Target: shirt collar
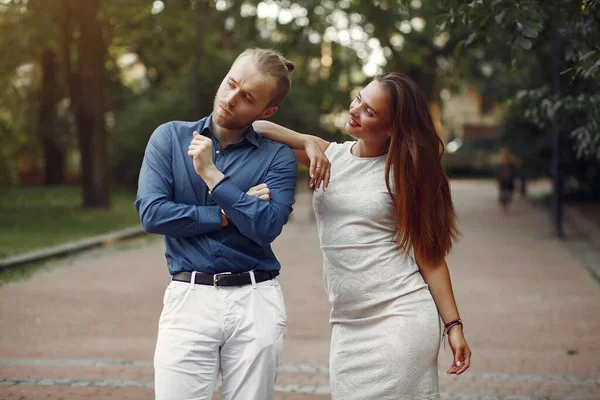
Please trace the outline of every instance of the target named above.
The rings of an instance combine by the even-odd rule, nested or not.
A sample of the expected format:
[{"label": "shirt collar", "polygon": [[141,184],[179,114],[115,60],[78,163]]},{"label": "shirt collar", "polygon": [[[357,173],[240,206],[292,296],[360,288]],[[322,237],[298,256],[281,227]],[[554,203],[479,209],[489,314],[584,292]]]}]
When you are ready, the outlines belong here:
[{"label": "shirt collar", "polygon": [[[245,132],[242,140],[246,139],[246,140],[256,147],[260,147],[260,141],[262,137],[253,129],[251,124]],[[213,136],[213,132],[211,130],[212,114],[207,117],[200,124],[199,129],[199,133],[205,136]]]},{"label": "shirt collar", "polygon": [[252,144],[256,147],[260,147],[260,142],[261,136],[254,130],[252,125],[250,125],[245,134],[245,138]]}]

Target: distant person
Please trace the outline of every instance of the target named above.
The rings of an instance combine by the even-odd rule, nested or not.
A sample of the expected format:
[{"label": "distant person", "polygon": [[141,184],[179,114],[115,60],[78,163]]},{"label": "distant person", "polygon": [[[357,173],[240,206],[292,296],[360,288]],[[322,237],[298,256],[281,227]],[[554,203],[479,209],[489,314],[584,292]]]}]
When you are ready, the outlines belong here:
[{"label": "distant person", "polygon": [[212,400],[219,371],[222,376],[222,400],[270,400],[274,398],[275,377],[281,354],[287,317],[280,286],[276,278],[281,266],[269,245],[281,232],[292,210],[297,171],[297,164],[292,150],[284,145],[259,136],[250,125],[258,118],[267,118],[277,111],[279,104],[288,93],[294,65],[277,52],[253,48],[244,52],[237,58],[223,80],[214,99],[214,108],[211,115],[195,122],[169,122],[157,128],[149,140],[140,173],[136,205],[145,231],[165,236],[167,264],[172,280],[165,292],[154,359],[156,400]]},{"label": "distant person", "polygon": [[519,173],[520,187],[520,192],[521,196],[526,196],[527,192],[527,172],[524,166],[522,164],[519,169]]},{"label": "distant person", "polygon": [[[345,131],[357,140],[340,143],[331,143],[317,137],[301,134],[269,122],[259,121],[254,124],[257,131],[269,138],[287,144],[295,150],[299,161],[310,167],[317,190],[313,202],[324,260],[324,282],[332,307],[330,317],[332,331],[329,366],[332,400],[421,400],[438,398],[438,356],[440,344],[440,315],[455,358],[447,373],[460,374],[469,368],[471,353],[464,336],[462,322],[455,300],[445,258],[457,234],[455,215],[448,180],[441,164],[442,143],[436,131],[425,97],[414,81],[403,75],[391,73],[379,76],[360,91],[351,104]],[[314,156],[318,148],[324,155]]]},{"label": "distant person", "polygon": [[515,163],[513,162],[509,151],[505,149],[502,152],[500,165],[498,166],[497,177],[499,192],[499,201],[501,206],[504,211],[507,211],[512,201],[515,188],[515,181],[517,177],[517,169]]}]

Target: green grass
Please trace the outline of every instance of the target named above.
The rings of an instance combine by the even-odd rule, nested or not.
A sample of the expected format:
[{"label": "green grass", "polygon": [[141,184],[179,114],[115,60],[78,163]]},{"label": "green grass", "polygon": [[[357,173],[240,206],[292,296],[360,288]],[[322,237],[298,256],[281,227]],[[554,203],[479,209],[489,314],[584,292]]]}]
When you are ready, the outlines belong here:
[{"label": "green grass", "polygon": [[133,204],[135,197],[135,192],[113,191],[111,198],[112,207],[107,210],[81,208],[81,189],[77,186],[60,186],[58,187],[18,187],[0,188],[0,257],[5,257],[44,247],[55,245],[70,241],[77,240],[123,228],[139,225],[139,218]]},{"label": "green grass", "polygon": [[162,236],[156,235],[146,235],[112,243],[108,246],[98,247],[81,252],[71,253],[43,260],[22,264],[17,267],[0,270],[0,286],[9,283],[28,279],[41,271],[47,271],[79,263],[83,263],[87,260],[94,259],[119,251],[138,248],[150,245],[162,240]]}]

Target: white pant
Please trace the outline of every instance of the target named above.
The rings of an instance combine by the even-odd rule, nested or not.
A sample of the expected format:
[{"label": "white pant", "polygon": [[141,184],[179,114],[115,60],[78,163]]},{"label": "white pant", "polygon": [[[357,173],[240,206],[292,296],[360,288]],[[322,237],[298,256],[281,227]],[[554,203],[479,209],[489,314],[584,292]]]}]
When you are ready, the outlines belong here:
[{"label": "white pant", "polygon": [[279,281],[274,280],[238,287],[217,287],[173,281],[167,287],[163,301],[164,307],[160,318],[158,336],[154,360],[155,374],[155,392],[157,400],[211,400],[220,370],[222,375],[222,400],[270,400],[274,398],[274,385],[284,339],[287,316]]}]

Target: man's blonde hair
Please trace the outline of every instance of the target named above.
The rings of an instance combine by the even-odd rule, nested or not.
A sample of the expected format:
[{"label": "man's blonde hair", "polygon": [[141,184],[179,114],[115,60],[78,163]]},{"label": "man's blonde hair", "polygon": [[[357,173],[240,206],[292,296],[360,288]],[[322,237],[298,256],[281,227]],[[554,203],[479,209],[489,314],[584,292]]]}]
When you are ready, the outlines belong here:
[{"label": "man's blonde hair", "polygon": [[290,90],[291,84],[290,74],[295,68],[294,64],[288,60],[280,53],[274,50],[266,49],[254,48],[246,50],[237,57],[234,63],[243,58],[249,56],[253,58],[259,71],[264,74],[272,77],[277,80],[277,88],[275,96],[268,105],[268,107],[276,106],[283,100]]}]

